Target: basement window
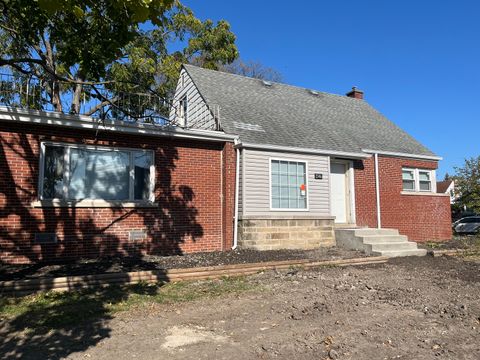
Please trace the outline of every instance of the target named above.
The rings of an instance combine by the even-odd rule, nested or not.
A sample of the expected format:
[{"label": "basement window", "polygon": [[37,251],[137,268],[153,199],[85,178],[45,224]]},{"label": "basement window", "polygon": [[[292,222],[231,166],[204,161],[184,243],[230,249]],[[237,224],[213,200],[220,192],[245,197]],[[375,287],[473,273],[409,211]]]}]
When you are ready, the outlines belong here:
[{"label": "basement window", "polygon": [[435,192],[434,186],[435,172],[434,170],[428,170],[412,168],[402,168],[402,177],[403,191],[418,192]]},{"label": "basement window", "polygon": [[41,200],[81,200],[85,199],[130,201],[137,200],[153,201],[154,176],[153,151],[137,149],[125,149],[68,144],[42,143],[41,166],[41,172],[39,188],[39,192]]},{"label": "basement window", "polygon": [[307,190],[306,185],[307,163],[299,161],[289,161],[272,159],[270,164],[271,182],[271,210],[292,210],[305,211],[307,208]]}]

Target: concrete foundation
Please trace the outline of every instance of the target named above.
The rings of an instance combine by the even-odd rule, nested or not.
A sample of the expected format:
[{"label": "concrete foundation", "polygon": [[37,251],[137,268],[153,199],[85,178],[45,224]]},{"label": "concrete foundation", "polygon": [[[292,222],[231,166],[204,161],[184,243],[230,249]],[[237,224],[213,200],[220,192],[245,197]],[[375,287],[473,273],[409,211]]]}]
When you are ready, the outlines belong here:
[{"label": "concrete foundation", "polygon": [[238,243],[241,248],[260,250],[293,249],[312,249],[322,247],[335,246],[334,217],[314,218],[284,218],[278,219],[254,218],[250,217],[239,220],[238,237]]}]

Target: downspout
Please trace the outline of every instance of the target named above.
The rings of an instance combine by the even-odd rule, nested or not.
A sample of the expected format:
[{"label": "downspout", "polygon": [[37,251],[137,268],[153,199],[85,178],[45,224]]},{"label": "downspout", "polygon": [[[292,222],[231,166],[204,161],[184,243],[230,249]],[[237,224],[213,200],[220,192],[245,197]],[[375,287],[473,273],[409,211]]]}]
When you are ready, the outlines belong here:
[{"label": "downspout", "polygon": [[374,153],[375,171],[375,179],[376,199],[377,219],[377,228],[381,229],[381,217],[380,200],[380,196],[379,175],[379,168],[378,157],[378,153]]},{"label": "downspout", "polygon": [[[240,158],[240,148],[236,147],[236,159],[235,182],[235,199],[234,204],[235,202],[234,215],[234,233],[232,250],[236,249],[238,245],[238,219],[239,197],[239,186],[240,178],[239,180]],[[240,143],[238,138],[234,139],[234,144],[237,145]]]}]

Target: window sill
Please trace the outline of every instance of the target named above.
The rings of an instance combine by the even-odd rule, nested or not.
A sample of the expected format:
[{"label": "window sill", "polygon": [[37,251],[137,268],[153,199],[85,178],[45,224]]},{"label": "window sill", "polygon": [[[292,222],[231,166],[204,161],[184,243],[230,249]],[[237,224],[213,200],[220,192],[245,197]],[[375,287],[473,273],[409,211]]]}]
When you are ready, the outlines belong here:
[{"label": "window sill", "polygon": [[441,196],[439,197],[449,196],[449,194],[439,193],[430,192],[424,191],[426,192],[407,191],[401,191],[401,195],[405,195],[422,196]]},{"label": "window sill", "polygon": [[104,200],[80,200],[76,201],[60,200],[39,200],[31,203],[31,206],[35,208],[51,207],[94,208],[151,208],[158,207],[158,203],[154,203],[149,201],[126,201]]}]

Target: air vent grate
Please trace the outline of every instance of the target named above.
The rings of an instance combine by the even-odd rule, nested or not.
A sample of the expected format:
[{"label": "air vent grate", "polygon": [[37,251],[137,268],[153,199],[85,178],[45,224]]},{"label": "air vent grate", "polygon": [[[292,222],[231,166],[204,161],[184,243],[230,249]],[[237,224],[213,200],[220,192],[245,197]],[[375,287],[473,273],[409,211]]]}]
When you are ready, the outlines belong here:
[{"label": "air vent grate", "polygon": [[130,231],[129,232],[129,240],[131,241],[135,241],[144,240],[147,238],[147,234],[145,230],[132,230]]},{"label": "air vent grate", "polygon": [[35,243],[38,244],[53,244],[58,242],[58,239],[56,234],[54,233],[36,233],[35,236]]},{"label": "air vent grate", "polygon": [[256,131],[261,132],[265,132],[261,125],[245,123],[241,122],[234,121],[233,123],[235,128],[243,130]]}]

